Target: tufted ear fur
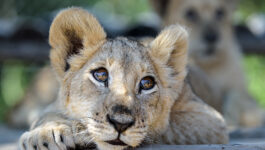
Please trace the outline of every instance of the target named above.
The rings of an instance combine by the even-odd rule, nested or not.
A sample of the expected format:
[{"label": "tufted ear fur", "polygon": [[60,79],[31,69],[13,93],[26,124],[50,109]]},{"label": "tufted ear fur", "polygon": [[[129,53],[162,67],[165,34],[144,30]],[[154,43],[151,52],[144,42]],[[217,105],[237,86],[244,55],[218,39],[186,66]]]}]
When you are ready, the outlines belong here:
[{"label": "tufted ear fur", "polygon": [[188,34],[185,28],[179,25],[172,25],[162,30],[162,31],[152,42],[150,46],[151,46],[150,54],[153,59],[160,62],[165,65],[167,65],[173,67],[176,72],[176,73],[185,72],[184,74],[186,75],[187,55],[187,50]]},{"label": "tufted ear fur", "polygon": [[[86,55],[86,58],[92,55],[105,40],[106,39],[106,35],[103,29],[97,20],[90,14],[86,11],[80,8],[70,8],[62,11],[57,15],[51,25],[50,29],[49,38],[49,42],[52,48],[50,55],[51,63],[58,76],[62,78],[67,71],[71,69],[75,69],[75,66],[81,65],[86,62],[84,62],[84,55]],[[74,58],[79,56],[79,57],[83,56],[83,58],[75,59]]]}]

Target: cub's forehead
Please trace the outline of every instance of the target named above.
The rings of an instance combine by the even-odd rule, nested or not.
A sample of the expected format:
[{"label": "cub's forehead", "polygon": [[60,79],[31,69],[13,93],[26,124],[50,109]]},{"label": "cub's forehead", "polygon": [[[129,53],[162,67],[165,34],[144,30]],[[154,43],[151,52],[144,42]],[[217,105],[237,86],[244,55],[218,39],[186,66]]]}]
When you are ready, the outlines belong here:
[{"label": "cub's forehead", "polygon": [[136,62],[148,62],[149,60],[148,51],[147,53],[148,48],[143,46],[141,43],[135,40],[133,40],[121,37],[117,37],[119,38],[111,39],[107,40],[106,44],[105,42],[101,49],[101,53],[104,54],[105,57],[115,59],[113,60],[121,61],[125,63]]}]

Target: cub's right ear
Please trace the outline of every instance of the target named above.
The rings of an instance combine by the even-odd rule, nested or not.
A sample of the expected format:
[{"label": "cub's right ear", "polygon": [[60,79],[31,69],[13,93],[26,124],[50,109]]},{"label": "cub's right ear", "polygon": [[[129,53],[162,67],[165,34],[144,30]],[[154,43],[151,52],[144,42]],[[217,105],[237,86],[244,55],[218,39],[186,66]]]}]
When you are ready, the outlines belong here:
[{"label": "cub's right ear", "polygon": [[[80,66],[86,62],[85,57],[90,57],[106,39],[106,35],[103,29],[97,20],[90,14],[86,11],[80,8],[70,8],[62,11],[56,16],[50,28],[49,38],[49,42],[52,48],[50,55],[51,63],[58,76],[61,78],[63,77],[66,71],[70,70],[74,71],[77,67],[75,66]],[[80,59],[73,59],[76,57],[80,57]]]},{"label": "cub's right ear", "polygon": [[188,33],[186,29],[180,25],[175,24],[177,25],[172,25],[168,27],[167,27],[163,30],[161,32],[150,44],[150,49],[149,53],[155,64],[156,63],[166,65],[173,68],[175,71],[179,79],[184,79],[186,75],[186,70],[188,54],[187,55],[188,43]]}]

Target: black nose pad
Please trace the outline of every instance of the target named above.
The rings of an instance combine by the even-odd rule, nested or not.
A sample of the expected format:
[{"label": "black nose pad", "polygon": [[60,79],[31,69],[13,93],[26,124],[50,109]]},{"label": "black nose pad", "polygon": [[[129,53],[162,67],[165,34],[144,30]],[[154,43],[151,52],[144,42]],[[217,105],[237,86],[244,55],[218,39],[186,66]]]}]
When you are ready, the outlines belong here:
[{"label": "black nose pad", "polygon": [[107,115],[107,119],[110,124],[112,124],[117,132],[121,133],[128,129],[130,127],[134,125],[134,120],[126,122],[120,123],[122,122],[119,122],[109,115]]},{"label": "black nose pad", "polygon": [[214,44],[218,41],[219,37],[218,33],[215,31],[209,30],[205,32],[203,36],[204,41],[208,44]]}]

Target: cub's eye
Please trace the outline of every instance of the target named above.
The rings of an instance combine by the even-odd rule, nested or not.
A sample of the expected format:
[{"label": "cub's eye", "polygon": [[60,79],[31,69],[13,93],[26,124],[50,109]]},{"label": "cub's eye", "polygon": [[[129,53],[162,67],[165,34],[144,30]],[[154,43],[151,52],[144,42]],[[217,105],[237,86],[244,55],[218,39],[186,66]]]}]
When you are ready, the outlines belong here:
[{"label": "cub's eye", "polygon": [[108,79],[108,71],[104,68],[100,68],[92,71],[93,76],[97,81],[107,83]]},{"label": "cub's eye", "polygon": [[199,18],[199,17],[195,9],[191,8],[187,10],[185,14],[185,16],[189,21],[196,22]]},{"label": "cub's eye", "polygon": [[154,78],[150,76],[149,76],[142,78],[142,80],[140,82],[140,91],[143,90],[148,90],[152,89],[155,85],[156,84]]},{"label": "cub's eye", "polygon": [[220,8],[216,10],[215,15],[218,20],[220,20],[225,16],[225,12],[223,8]]}]

